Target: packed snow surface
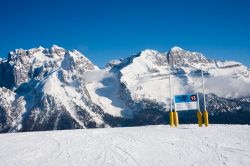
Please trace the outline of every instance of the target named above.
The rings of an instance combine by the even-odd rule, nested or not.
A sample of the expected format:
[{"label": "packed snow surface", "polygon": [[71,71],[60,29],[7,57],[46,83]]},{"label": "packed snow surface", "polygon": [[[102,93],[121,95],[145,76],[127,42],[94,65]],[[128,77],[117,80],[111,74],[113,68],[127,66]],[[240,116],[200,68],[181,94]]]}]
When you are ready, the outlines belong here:
[{"label": "packed snow surface", "polygon": [[168,126],[152,126],[128,128],[93,129],[81,130],[41,132],[37,132],[10,134],[0,134],[0,166],[16,165],[29,166],[43,165],[77,166],[88,165],[99,166],[112,165],[116,166],[123,165],[140,166],[192,165],[250,165],[250,126],[246,125],[211,125],[207,128],[200,128],[196,125],[182,125],[177,128],[171,128]]}]

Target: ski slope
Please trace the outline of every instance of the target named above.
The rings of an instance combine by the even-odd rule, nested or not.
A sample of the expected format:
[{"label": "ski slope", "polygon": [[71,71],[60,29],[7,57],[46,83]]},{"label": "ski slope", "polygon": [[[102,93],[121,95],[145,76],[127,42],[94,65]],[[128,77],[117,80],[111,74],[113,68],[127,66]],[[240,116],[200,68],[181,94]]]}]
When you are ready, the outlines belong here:
[{"label": "ski slope", "polygon": [[57,165],[64,166],[92,166],[100,166],[111,165],[118,166],[122,165],[139,166],[164,166],[169,165],[213,165],[241,165],[250,166],[250,126],[244,125],[211,125],[207,128],[198,128],[197,125],[182,125],[177,128],[171,128],[168,126],[151,126],[128,128],[91,129],[59,131],[22,133],[4,134],[0,134],[0,165],[3,166],[39,166],[53,166]]}]

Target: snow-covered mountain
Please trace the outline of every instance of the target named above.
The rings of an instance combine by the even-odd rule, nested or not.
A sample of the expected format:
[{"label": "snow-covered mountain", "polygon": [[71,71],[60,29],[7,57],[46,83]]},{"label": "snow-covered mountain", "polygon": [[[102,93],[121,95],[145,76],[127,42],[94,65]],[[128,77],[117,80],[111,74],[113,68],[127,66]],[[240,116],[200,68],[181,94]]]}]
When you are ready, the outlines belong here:
[{"label": "snow-covered mountain", "polygon": [[105,124],[103,118],[104,111],[97,105],[93,103],[87,91],[84,78],[81,76],[88,71],[97,71],[101,70],[86,58],[86,57],[76,50],[68,51],[55,45],[48,49],[40,47],[28,50],[18,49],[9,53],[8,59],[1,62],[1,85],[0,92],[1,97],[0,101],[1,105],[0,109],[1,123],[1,131],[12,131],[43,130],[61,129],[72,128],[101,127]]},{"label": "snow-covered mountain", "polygon": [[[29,50],[17,49],[10,52],[7,59],[0,59],[0,131],[5,132],[83,128],[141,125],[150,124],[168,123],[169,96],[168,82],[170,72],[173,76],[172,83],[172,89],[174,94],[192,93],[201,92],[201,63],[204,67],[205,75],[206,92],[208,97],[208,110],[211,116],[210,121],[218,123],[250,123],[250,97],[250,92],[249,88],[250,82],[249,71],[247,67],[239,63],[231,61],[219,61],[208,59],[200,53],[186,51],[178,47],[174,47],[166,53],[162,53],[155,50],[146,50],[125,59],[115,60],[108,63],[106,69],[100,69],[82,54],[76,50],[70,51],[55,45],[50,48],[37,47]],[[195,122],[196,118],[195,113],[185,112],[180,112],[180,122]],[[190,118],[185,118],[187,113]]]}]

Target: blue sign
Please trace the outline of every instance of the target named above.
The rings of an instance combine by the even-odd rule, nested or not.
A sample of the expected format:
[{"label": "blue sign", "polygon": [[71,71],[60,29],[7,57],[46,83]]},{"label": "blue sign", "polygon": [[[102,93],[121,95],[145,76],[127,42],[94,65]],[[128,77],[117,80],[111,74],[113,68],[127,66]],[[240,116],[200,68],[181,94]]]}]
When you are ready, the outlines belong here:
[{"label": "blue sign", "polygon": [[193,102],[197,102],[198,98],[197,99],[197,94],[188,94],[184,95],[176,95],[175,98],[175,103],[184,103]]},{"label": "blue sign", "polygon": [[175,98],[175,109],[176,111],[185,110],[195,110],[199,109],[198,96],[197,94],[187,94],[183,95],[176,95]]},{"label": "blue sign", "polygon": [[184,95],[176,95],[175,98],[175,109],[176,111],[185,110],[195,110],[199,109],[198,96],[197,94],[188,94]]}]

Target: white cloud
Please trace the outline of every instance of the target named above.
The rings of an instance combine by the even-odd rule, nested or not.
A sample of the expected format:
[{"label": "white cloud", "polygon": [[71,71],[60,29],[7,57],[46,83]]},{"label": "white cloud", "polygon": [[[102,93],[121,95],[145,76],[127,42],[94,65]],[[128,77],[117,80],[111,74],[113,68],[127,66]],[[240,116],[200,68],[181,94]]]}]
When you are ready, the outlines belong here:
[{"label": "white cloud", "polygon": [[219,76],[207,79],[206,80],[205,84],[207,92],[213,93],[221,97],[231,98],[244,97],[250,96],[250,93],[249,82],[247,82],[241,77],[237,78],[234,78],[226,76]]},{"label": "white cloud", "polygon": [[85,72],[83,76],[82,77],[88,82],[98,82],[104,79],[104,78],[113,77],[113,74],[109,72],[100,70],[95,70],[97,71],[91,71]]}]

